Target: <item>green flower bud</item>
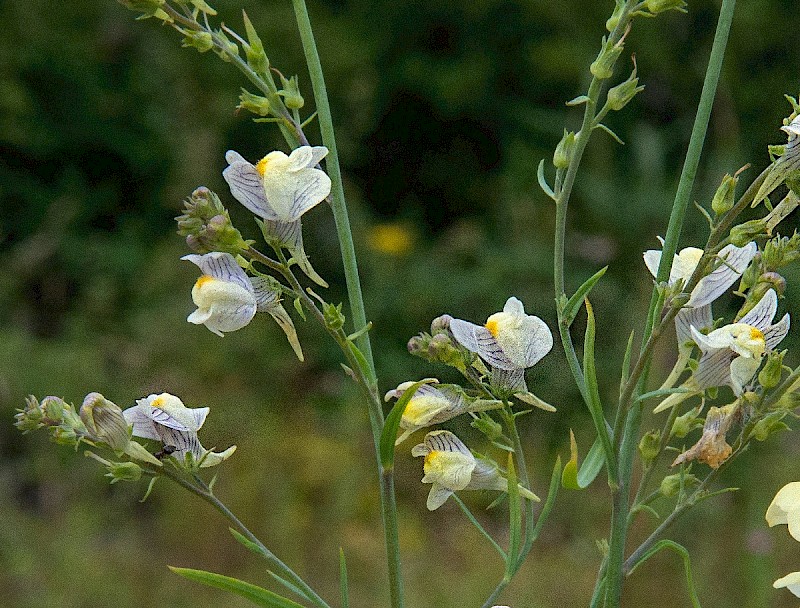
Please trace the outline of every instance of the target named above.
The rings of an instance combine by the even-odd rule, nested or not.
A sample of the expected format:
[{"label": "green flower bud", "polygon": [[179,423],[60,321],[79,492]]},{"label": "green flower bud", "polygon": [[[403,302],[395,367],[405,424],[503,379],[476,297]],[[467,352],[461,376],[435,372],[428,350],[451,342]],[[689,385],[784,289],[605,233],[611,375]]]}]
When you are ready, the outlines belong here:
[{"label": "green flower bud", "polygon": [[644,435],[640,441],[638,448],[644,465],[647,466],[656,458],[659,452],[660,448],[661,433],[657,430],[652,430]]},{"label": "green flower bud", "polygon": [[298,78],[296,75],[287,80],[282,74],[280,77],[282,83],[283,89],[277,92],[284,98],[285,106],[291,110],[300,109],[304,106],[304,100],[299,90],[299,85]]},{"label": "green flower bud", "polygon": [[461,352],[450,337],[447,334],[442,333],[432,336],[428,345],[428,359],[433,362],[440,362],[452,366],[458,367],[463,365],[462,360]]},{"label": "green flower bud", "polygon": [[207,253],[213,251],[219,251],[237,255],[243,250],[248,248],[254,241],[245,241],[238,230],[231,223],[228,212],[223,206],[218,196],[206,187],[199,187],[192,194],[190,198],[185,200],[184,214],[175,218],[178,224],[178,234],[185,237],[190,248],[199,253]]},{"label": "green flower bud", "polygon": [[[21,432],[26,433],[39,429],[46,425],[45,418],[46,415],[44,409],[39,402],[34,396],[30,395],[26,398],[25,407],[22,409],[18,409],[15,415],[15,425]],[[50,399],[58,399],[54,397],[46,397],[45,400]]]},{"label": "green flower bud", "polygon": [[766,234],[766,225],[764,219],[758,219],[749,221],[733,227],[730,232],[730,242],[738,247],[743,247],[758,237]]},{"label": "green flower bud", "polygon": [[712,200],[712,210],[718,215],[725,213],[731,209],[734,204],[735,190],[739,179],[726,173]]},{"label": "green flower bud", "polygon": [[252,94],[242,88],[242,93],[240,96],[240,102],[236,110],[244,109],[260,116],[269,116],[272,112],[272,108],[269,100],[265,97]]},{"label": "green flower bud", "polygon": [[247,14],[243,10],[243,18],[249,44],[244,45],[245,52],[248,64],[253,70],[262,75],[268,74],[270,65],[269,61],[265,53],[264,47],[260,39]]},{"label": "green flower bud", "polygon": [[120,408],[112,402],[106,399],[102,394],[94,392],[86,396],[80,409],[80,417],[86,428],[89,438],[106,444],[112,449],[116,451],[124,450],[130,441],[130,436],[127,423]]},{"label": "green flower bud", "polygon": [[654,15],[670,10],[674,10],[685,13],[687,4],[684,0],[645,0],[644,4],[644,8]]},{"label": "green flower bud", "polygon": [[681,488],[681,484],[683,484],[683,488],[686,489],[699,484],[697,477],[692,474],[683,474],[677,473],[665,477],[661,482],[659,490],[664,497],[672,497],[677,495]]},{"label": "green flower bud", "polygon": [[766,242],[763,257],[765,270],[770,271],[777,270],[800,259],[800,236],[795,232],[791,238],[785,237],[776,237]]},{"label": "green flower bud", "polygon": [[212,15],[212,16],[217,14],[217,12],[203,0],[191,0],[191,4],[200,11],[207,14]]},{"label": "green flower bud", "polygon": [[237,56],[239,55],[239,46],[228,38],[224,31],[220,30],[214,32],[220,40],[222,45],[221,49],[215,47],[214,51],[220,58],[227,62],[231,61],[230,55]]},{"label": "green flower bud", "polygon": [[564,134],[562,138],[556,147],[553,157],[553,165],[558,169],[566,169],[569,165],[574,147],[576,134],[565,129]]},{"label": "green flower bud", "polygon": [[108,467],[109,472],[105,475],[111,478],[111,484],[121,481],[136,482],[140,480],[142,475],[142,468],[134,462],[111,462]]},{"label": "green flower bud", "polygon": [[604,36],[603,41],[603,47],[595,60],[590,67],[590,72],[597,78],[602,80],[610,78],[613,74],[613,69],[615,64],[622,52],[624,45],[622,39],[615,45],[611,45]]},{"label": "green flower bud", "polygon": [[342,311],[342,304],[340,303],[336,305],[328,303],[323,303],[322,307],[323,311],[323,316],[327,327],[333,330],[340,330],[344,325],[345,321],[345,317]]},{"label": "green flower bud", "polygon": [[773,388],[780,383],[782,372],[783,359],[787,351],[772,351],[768,354],[766,363],[758,375],[758,380],[762,387],[766,389]]},{"label": "green flower bud", "polygon": [[142,13],[141,18],[154,17],[170,23],[174,20],[161,8],[164,4],[166,0],[118,0],[118,2],[130,10]]},{"label": "green flower bud", "polygon": [[748,293],[744,304],[736,316],[735,321],[739,320],[757,305],[768,291],[773,290],[780,296],[785,292],[786,282],[784,278],[777,273],[771,272],[762,274],[758,279],[754,286],[751,287]]},{"label": "green flower bud", "polygon": [[789,430],[789,428],[782,420],[787,415],[787,411],[775,411],[769,413],[755,424],[751,432],[750,436],[759,441],[765,441],[770,435],[783,430]]},{"label": "green flower bud", "polygon": [[420,334],[409,339],[407,346],[408,352],[413,355],[428,359],[428,349],[431,337],[426,334]]},{"label": "green flower bud", "polygon": [[482,433],[491,441],[495,441],[501,438],[503,434],[503,429],[501,424],[492,419],[490,415],[486,412],[480,412],[479,417],[472,420],[471,426]]},{"label": "green flower bud", "polygon": [[182,47],[187,48],[191,47],[197,49],[200,53],[204,53],[212,49],[214,45],[212,36],[209,32],[203,31],[183,30],[184,36]]},{"label": "green flower bud", "polygon": [[674,422],[671,431],[671,437],[682,438],[686,437],[692,430],[703,426],[703,422],[699,419],[700,407],[696,407],[682,415],[677,417]]},{"label": "green flower bud", "polygon": [[639,86],[639,80],[637,76],[637,70],[635,66],[633,71],[627,80],[612,88],[608,91],[606,103],[611,110],[618,111],[622,109],[639,93],[644,90],[644,86]]},{"label": "green flower bud", "polygon": [[605,25],[608,32],[611,32],[615,29],[619,22],[620,17],[624,8],[624,2],[616,0],[616,4],[613,12],[611,17],[607,20]]}]

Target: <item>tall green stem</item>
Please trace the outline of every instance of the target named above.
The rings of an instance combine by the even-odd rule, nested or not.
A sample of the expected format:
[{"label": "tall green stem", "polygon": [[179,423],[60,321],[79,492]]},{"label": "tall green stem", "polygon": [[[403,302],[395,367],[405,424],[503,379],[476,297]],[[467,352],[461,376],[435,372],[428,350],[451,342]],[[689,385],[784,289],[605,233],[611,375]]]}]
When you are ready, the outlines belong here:
[{"label": "tall green stem", "polygon": [[[712,49],[697,113],[678,188],[670,217],[657,276],[657,282],[663,282],[668,279],[698,167],[719,78],[735,6],[735,0],[723,0]],[[612,523],[606,579],[606,608],[614,608],[620,605],[624,574],[623,562],[628,526],[630,479],[641,417],[641,404],[636,404],[626,412],[625,433],[621,443],[619,456],[620,486],[613,493]],[[651,337],[657,313],[658,294],[654,289],[643,339],[643,351],[652,342]],[[647,352],[637,390],[641,390],[646,381],[651,352]],[[624,408],[628,405],[621,401],[619,408]]]},{"label": "tall green stem", "polygon": [[[366,326],[366,317],[354,246],[345,199],[331,112],[321,64],[306,5],[304,0],[292,0],[313,88],[323,142],[329,151],[326,166],[332,181],[332,208],[339,240],[354,327],[357,332]],[[381,505],[389,579],[391,607],[399,608],[403,607],[403,592],[393,471],[382,469],[378,447],[383,424],[383,414],[379,400],[370,400],[370,420],[379,472]],[[355,341],[367,361],[370,384],[368,388],[374,397],[377,393],[377,383],[369,335],[365,330]]]},{"label": "tall green stem", "polygon": [[[322,68],[305,2],[305,0],[292,0],[312,84],[323,143],[329,151],[326,161],[326,168],[332,180],[331,204],[340,245],[354,327],[356,331],[365,327],[367,322],[355,251],[345,199],[331,112]],[[368,361],[375,382],[375,374],[372,351],[368,332],[364,332],[355,342]]]}]

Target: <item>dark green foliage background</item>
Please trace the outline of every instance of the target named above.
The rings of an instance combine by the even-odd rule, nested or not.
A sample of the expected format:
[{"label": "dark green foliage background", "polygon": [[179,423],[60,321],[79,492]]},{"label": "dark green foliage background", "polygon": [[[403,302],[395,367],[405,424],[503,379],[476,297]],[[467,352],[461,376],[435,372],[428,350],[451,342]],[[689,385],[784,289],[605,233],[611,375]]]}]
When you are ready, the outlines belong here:
[{"label": "dark green foliage background", "polygon": [[[78,403],[94,389],[125,407],[151,392],[172,391],[192,406],[212,406],[204,444],[240,446],[236,457],[222,468],[218,491],[267,544],[316,584],[324,597],[336,597],[338,546],[345,547],[355,606],[377,606],[384,601],[382,548],[371,442],[359,394],[339,370],[337,353],[316,326],[296,320],[308,361],[298,366],[279,329],[263,319],[223,339],[185,322],[196,269],[177,260],[186,250],[172,223],[184,197],[200,183],[220,192],[243,231],[256,235],[246,213],[227,194],[221,176],[225,150],[233,147],[252,160],[282,144],[275,129],[234,111],[242,77],[214,56],[180,49],[177,34],[108,1],[64,2],[5,0],[0,5],[0,418],[0,604],[17,607],[245,606],[241,602],[174,577],[164,564],[202,568],[269,584],[261,564],[229,538],[224,521],[199,501],[164,483],[141,505],[143,486],[107,485],[91,462],[36,435],[22,437],[10,423],[26,394],[56,394]],[[383,391],[408,378],[449,374],[406,355],[405,342],[442,312],[480,321],[514,294],[553,327],[552,252],[553,209],[536,185],[535,165],[550,156],[565,123],[576,129],[579,115],[562,104],[583,91],[612,2],[487,0],[408,2],[331,0],[310,5],[330,92]],[[598,365],[607,401],[613,400],[627,333],[638,328],[652,286],[640,256],[663,233],[689,133],[716,19],[716,2],[690,2],[690,12],[637,21],[626,48],[636,54],[645,93],[608,122],[627,143],[623,148],[599,132],[590,145],[569,214],[568,285],[573,288],[605,263],[611,267],[592,297],[599,323]],[[700,594],[707,606],[789,606],[788,593],[771,590],[771,580],[800,567],[800,550],[782,529],[767,530],[762,513],[780,485],[800,477],[798,440],[788,433],[746,454],[723,478],[742,490],[708,503],[675,528],[674,537],[693,551]],[[796,6],[787,0],[740,2],[695,195],[706,206],[722,174],[752,162],[751,178],[767,163],[766,144],[783,141],[777,127],[789,110],[781,95],[798,93]],[[409,442],[398,456],[400,520],[409,606],[476,606],[502,574],[501,563],[451,503],[431,515],[425,509],[420,464],[408,456]],[[607,533],[608,491],[600,479],[587,492],[562,492],[550,524],[505,599],[515,608],[587,605],[599,559],[594,542]],[[558,415],[532,414],[523,426],[533,463],[534,490],[543,493],[556,453],[566,456],[570,426],[584,451],[592,440],[589,422],[557,349],[528,375],[536,393],[559,407]],[[290,2],[243,2],[261,34],[273,65],[300,78],[306,100],[312,100]],[[680,565],[666,554],[636,572],[626,591],[626,606],[687,606]],[[331,213],[321,206],[306,220],[307,248],[318,270],[331,281],[330,300],[345,297]],[[414,246],[406,256],[390,256],[369,247],[371,230],[384,222],[399,222],[413,234]],[[467,496],[492,531],[502,536],[504,511],[482,512],[491,496]],[[693,212],[684,231],[684,244],[699,244],[705,233],[702,217]],[[242,29],[238,3],[219,0],[220,16],[235,29]],[[797,283],[791,277],[784,306],[797,316]],[[667,347],[659,355],[657,377],[673,364]],[[632,536],[642,538],[654,523],[645,514]],[[480,439],[459,420],[452,427],[474,442]]]}]

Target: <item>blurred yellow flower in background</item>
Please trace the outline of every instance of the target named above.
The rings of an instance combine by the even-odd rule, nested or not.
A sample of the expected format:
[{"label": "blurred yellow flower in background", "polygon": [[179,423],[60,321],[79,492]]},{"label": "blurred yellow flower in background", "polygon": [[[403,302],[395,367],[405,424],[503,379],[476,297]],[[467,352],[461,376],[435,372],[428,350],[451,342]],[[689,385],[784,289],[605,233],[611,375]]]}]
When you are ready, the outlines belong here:
[{"label": "blurred yellow flower in background", "polygon": [[370,227],[367,232],[367,242],[369,247],[373,250],[380,253],[392,256],[403,256],[407,254],[412,250],[415,238],[413,233],[406,224],[395,222],[377,224]]}]

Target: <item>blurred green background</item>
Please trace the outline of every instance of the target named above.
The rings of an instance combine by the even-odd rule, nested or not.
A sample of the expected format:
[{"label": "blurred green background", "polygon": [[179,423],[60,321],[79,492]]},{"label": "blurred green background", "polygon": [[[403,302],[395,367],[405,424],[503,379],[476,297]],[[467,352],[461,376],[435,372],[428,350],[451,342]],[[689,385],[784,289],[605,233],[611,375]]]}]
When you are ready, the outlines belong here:
[{"label": "blurred green background", "polygon": [[[23,608],[244,606],[248,604],[173,576],[164,564],[208,569],[268,585],[264,566],[229,537],[226,522],[203,503],[164,482],[143,505],[144,484],[108,486],[93,463],[37,434],[21,436],[11,423],[26,394],[57,394],[77,403],[95,389],[125,407],[151,392],[171,391],[191,406],[212,406],[202,439],[207,446],[239,445],[239,452],[222,467],[217,492],[275,552],[313,582],[324,597],[337,597],[338,547],[347,553],[354,606],[384,605],[384,563],[371,440],[359,394],[340,370],[337,350],[314,324],[295,320],[308,360],[299,366],[278,327],[264,318],[223,339],[185,322],[197,269],[177,259],[187,251],[172,222],[186,196],[201,183],[219,192],[244,233],[256,236],[246,212],[228,196],[221,175],[225,149],[234,148],[253,161],[282,143],[276,129],[234,111],[243,78],[229,64],[180,46],[176,32],[136,16],[111,0],[68,2],[5,0],[0,2],[0,423],[0,585],[3,605]],[[453,377],[406,354],[405,342],[443,312],[479,322],[514,294],[553,327],[552,262],[553,209],[535,183],[536,164],[551,155],[565,123],[576,129],[579,115],[562,103],[582,92],[613,2],[327,0],[310,6],[331,97],[382,390],[421,376]],[[640,258],[664,231],[713,35],[717,2],[691,1],[689,13],[637,20],[625,48],[636,55],[645,92],[608,122],[627,143],[623,148],[599,132],[590,144],[569,213],[568,284],[573,289],[603,264],[611,267],[592,297],[599,320],[598,366],[609,403],[614,396],[623,346],[631,329],[639,330],[652,285]],[[772,580],[800,567],[800,549],[781,529],[767,530],[762,515],[778,487],[800,477],[800,447],[789,433],[751,451],[725,473],[723,482],[742,489],[709,502],[679,523],[672,535],[692,551],[700,595],[707,606],[790,606],[789,592],[771,590]],[[766,144],[783,140],[777,129],[790,108],[781,95],[798,91],[795,3],[785,0],[740,2],[694,198],[707,204],[722,174],[752,161],[751,178],[767,163]],[[426,511],[421,465],[402,449],[397,484],[408,606],[477,607],[502,574],[502,564],[451,502],[432,514]],[[595,542],[608,532],[608,491],[601,478],[587,492],[561,492],[554,515],[503,602],[516,607],[587,606],[599,560]],[[528,374],[535,393],[560,407],[557,415],[535,413],[522,424],[537,493],[544,494],[555,455],[567,456],[568,428],[574,428],[583,452],[592,440],[591,425],[557,348]],[[239,9],[245,7],[260,32],[273,66],[300,77],[306,100],[312,99],[290,2],[220,1],[215,5],[231,28],[242,30]],[[673,555],[661,555],[637,571],[625,589],[626,606],[688,606],[681,565]],[[321,205],[305,220],[307,249],[317,269],[331,284],[329,299],[344,299],[338,248],[330,212]],[[465,495],[490,530],[503,537],[505,511],[484,511],[492,496]],[[705,222],[696,211],[687,219],[682,244],[700,244]],[[673,365],[670,347],[659,353],[655,377]],[[795,276],[782,306],[797,314],[796,287]],[[475,443],[481,439],[461,420],[449,427]],[[642,539],[655,523],[644,515],[632,536]],[[386,247],[386,231],[403,235],[400,248]]]}]

